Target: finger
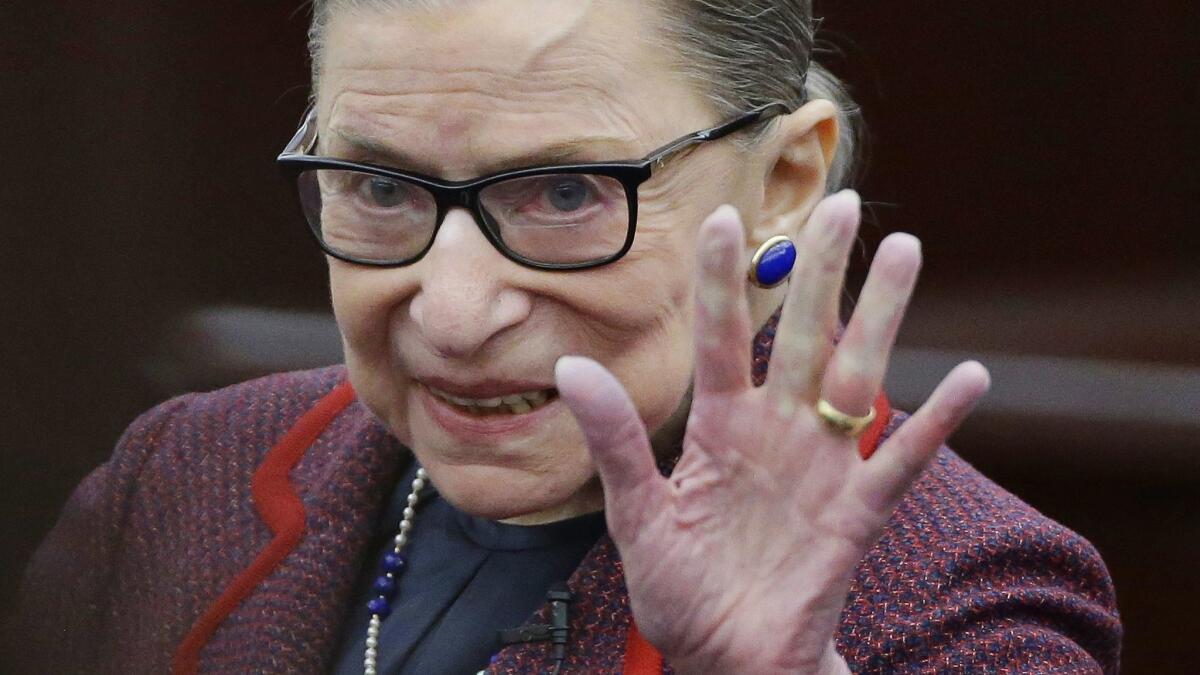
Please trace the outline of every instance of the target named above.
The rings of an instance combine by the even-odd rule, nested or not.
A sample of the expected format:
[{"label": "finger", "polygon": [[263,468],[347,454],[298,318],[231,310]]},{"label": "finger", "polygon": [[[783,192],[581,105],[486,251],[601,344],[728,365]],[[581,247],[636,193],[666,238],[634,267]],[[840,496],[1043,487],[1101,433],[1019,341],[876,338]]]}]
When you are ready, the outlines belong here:
[{"label": "finger", "polygon": [[581,357],[563,356],[555,366],[556,384],[560,395],[580,425],[604,487],[607,516],[611,534],[618,545],[631,539],[650,515],[658,512],[657,504],[664,494],[665,483],[657,469],[646,430],[633,404],[624,388],[609,371],[594,361]]},{"label": "finger", "polygon": [[823,397],[837,409],[853,416],[867,415],[881,388],[897,333],[913,291],[921,264],[920,241],[908,234],[893,234],[881,242],[853,315],[835,349],[825,373],[821,390]]},{"label": "finger", "polygon": [[945,377],[924,405],[883,443],[875,454],[862,465],[863,470],[859,475],[859,493],[870,508],[882,516],[887,517],[949,436],[955,431],[990,387],[990,375],[980,363],[971,361],[960,364]]},{"label": "finger", "polygon": [[815,403],[820,387],[820,380],[832,349],[837,328],[839,299],[850,249],[854,241],[860,217],[861,201],[854,191],[844,191],[825,199],[815,208],[798,241],[798,262],[790,283],[774,345],[772,364],[768,377],[769,386],[780,388],[780,393]]},{"label": "finger", "polygon": [[708,394],[741,391],[751,387],[751,356],[749,347],[752,337],[744,274],[741,265],[744,236],[740,217],[733,206],[722,206],[713,213],[700,228],[699,236],[700,260],[697,285],[695,335],[696,351],[695,380],[697,397]]}]

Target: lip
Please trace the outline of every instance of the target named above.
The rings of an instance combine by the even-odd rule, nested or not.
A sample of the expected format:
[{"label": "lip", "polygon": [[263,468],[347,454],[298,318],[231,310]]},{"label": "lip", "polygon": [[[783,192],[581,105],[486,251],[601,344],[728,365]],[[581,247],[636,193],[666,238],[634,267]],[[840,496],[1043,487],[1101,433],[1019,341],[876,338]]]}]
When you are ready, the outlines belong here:
[{"label": "lip", "polygon": [[556,385],[528,380],[505,380],[493,379],[477,380],[470,383],[464,383],[440,377],[419,377],[414,379],[424,388],[430,387],[460,398],[473,399],[487,399],[519,394],[540,390],[554,389]]},{"label": "lip", "polygon": [[[528,434],[551,417],[557,414],[561,401],[557,398],[526,414],[474,416],[461,410],[431,393],[426,386],[418,386],[415,392],[428,416],[436,425],[458,441],[471,444],[491,444],[509,438]],[[508,395],[547,387],[532,386],[514,389],[506,384],[506,389],[444,389],[432,380],[426,380],[430,386],[466,398],[483,398]]]}]

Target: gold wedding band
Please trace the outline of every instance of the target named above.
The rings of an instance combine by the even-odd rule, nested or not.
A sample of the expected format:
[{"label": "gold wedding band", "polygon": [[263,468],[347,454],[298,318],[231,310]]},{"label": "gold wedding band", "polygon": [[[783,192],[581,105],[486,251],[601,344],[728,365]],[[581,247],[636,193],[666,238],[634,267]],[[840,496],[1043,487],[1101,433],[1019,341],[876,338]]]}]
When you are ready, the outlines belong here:
[{"label": "gold wedding band", "polygon": [[875,420],[877,412],[873,405],[868,414],[863,416],[851,416],[837,409],[823,398],[818,401],[816,411],[823,422],[833,430],[850,438],[858,438],[871,424]]}]

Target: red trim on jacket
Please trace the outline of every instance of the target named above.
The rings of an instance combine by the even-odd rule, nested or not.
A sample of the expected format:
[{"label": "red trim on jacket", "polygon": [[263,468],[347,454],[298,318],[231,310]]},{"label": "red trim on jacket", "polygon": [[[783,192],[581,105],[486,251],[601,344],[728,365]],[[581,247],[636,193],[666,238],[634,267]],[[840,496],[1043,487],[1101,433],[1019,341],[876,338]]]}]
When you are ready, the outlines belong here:
[{"label": "red trim on jacket", "polygon": [[[635,625],[631,620],[626,646],[626,655],[624,663],[624,675],[661,675],[663,668],[663,657],[640,633]],[[863,459],[869,459],[875,452],[890,421],[892,410],[888,398],[881,392],[875,403],[876,418],[859,439],[859,452]]]},{"label": "red trim on jacket", "polygon": [[624,675],[661,675],[663,668],[663,657],[640,633],[635,623],[631,621],[628,633],[623,671]]},{"label": "red trim on jacket", "polygon": [[306,516],[303,504],[290,483],[290,472],[335,417],[355,399],[355,392],[347,381],[336,387],[300,418],[278,443],[267,454],[252,478],[252,494],[256,509],[275,535],[266,548],[223,591],[194,624],[177,649],[173,657],[172,674],[189,675],[198,672],[200,652],[221,624],[283,560],[299,543],[304,533]]},{"label": "red trim on jacket", "polygon": [[863,459],[869,459],[876,451],[891,419],[892,413],[890,402],[885,393],[881,392],[876,400],[874,407],[877,417],[859,439],[859,452]]}]

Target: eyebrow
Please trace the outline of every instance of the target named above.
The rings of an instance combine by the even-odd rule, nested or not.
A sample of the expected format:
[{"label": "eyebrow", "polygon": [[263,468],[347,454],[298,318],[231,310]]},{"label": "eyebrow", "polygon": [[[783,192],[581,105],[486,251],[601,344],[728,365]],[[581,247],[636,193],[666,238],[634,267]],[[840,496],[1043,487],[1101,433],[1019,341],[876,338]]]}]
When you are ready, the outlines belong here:
[{"label": "eyebrow", "polygon": [[[639,160],[629,149],[628,143],[617,138],[600,135],[585,135],[553,141],[531,151],[482,164],[479,168],[481,176],[520,168],[606,161],[617,162]],[[351,128],[330,128],[331,134],[350,147],[351,151],[364,155],[371,161],[383,162],[392,167],[438,176],[439,168],[425,160],[410,155],[401,149],[357,132]]]}]

